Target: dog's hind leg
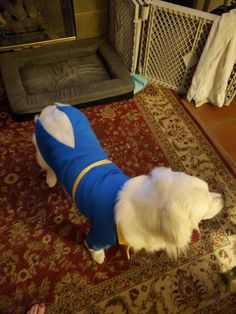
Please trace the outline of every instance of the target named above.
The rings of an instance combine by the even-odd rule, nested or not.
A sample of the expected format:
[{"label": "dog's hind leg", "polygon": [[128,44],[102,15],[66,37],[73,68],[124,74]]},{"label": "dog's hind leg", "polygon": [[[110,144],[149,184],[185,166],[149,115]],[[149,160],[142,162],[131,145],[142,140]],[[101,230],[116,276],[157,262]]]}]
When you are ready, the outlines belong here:
[{"label": "dog's hind leg", "polygon": [[32,140],[36,148],[37,153],[36,154],[36,158],[39,165],[42,169],[46,171],[46,182],[49,187],[53,187],[55,186],[57,182],[57,178],[53,170],[51,169],[43,158],[40,152],[39,151],[36,141],[35,137],[35,133]]},{"label": "dog's hind leg", "polygon": [[54,172],[48,165],[42,157],[38,150],[36,155],[38,163],[42,169],[44,169],[46,172],[46,182],[49,187],[53,187],[55,186],[57,182],[57,178]]},{"label": "dog's hind leg", "polygon": [[55,186],[57,182],[57,178],[55,174],[51,168],[48,168],[46,174],[46,183],[47,183],[49,187],[53,187]]},{"label": "dog's hind leg", "polygon": [[57,182],[57,178],[54,172],[48,165],[42,157],[38,150],[37,153],[37,160],[41,168],[45,170],[46,172],[46,182],[49,187],[53,187],[55,186]]}]

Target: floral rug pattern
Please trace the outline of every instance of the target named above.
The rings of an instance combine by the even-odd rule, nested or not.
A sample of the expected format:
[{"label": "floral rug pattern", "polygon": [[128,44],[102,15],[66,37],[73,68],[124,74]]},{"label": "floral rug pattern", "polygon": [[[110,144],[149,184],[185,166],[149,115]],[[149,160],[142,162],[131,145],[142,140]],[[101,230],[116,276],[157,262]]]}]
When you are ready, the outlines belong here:
[{"label": "floral rug pattern", "polygon": [[208,182],[212,190],[223,193],[225,200],[225,208],[216,218],[200,223],[200,233],[194,232],[188,251],[177,260],[169,259],[163,250],[152,255],[142,251],[132,255],[131,260],[127,260],[124,250],[118,246],[108,250],[105,264],[99,265],[92,262],[83,244],[83,239],[89,225],[86,219],[72,206],[72,202],[59,184],[50,190],[45,184],[45,175],[36,163],[34,147],[31,140],[34,129],[34,121],[20,122],[13,122],[8,111],[6,96],[1,86],[0,91],[0,266],[0,313],[25,313],[32,303],[43,302],[47,305],[46,313],[56,314],[63,313],[151,313],[236,313],[236,296],[231,293],[219,274],[225,272],[236,266],[236,179],[186,112],[178,98],[170,90],[151,85],[134,99],[83,109],[108,156],[115,162],[130,176],[147,173],[155,166],[168,166],[177,171],[184,171],[190,174],[199,176]]}]

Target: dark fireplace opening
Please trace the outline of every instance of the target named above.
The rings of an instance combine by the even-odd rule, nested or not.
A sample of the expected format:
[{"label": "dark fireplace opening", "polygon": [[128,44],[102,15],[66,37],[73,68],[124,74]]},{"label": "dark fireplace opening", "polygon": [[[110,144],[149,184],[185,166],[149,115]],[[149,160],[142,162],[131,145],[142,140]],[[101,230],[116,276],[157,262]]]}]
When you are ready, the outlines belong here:
[{"label": "dark fireplace opening", "polygon": [[75,36],[74,16],[73,7],[73,1],[53,0],[54,1],[36,0],[0,0],[0,47],[5,47],[15,45],[21,45],[43,41],[68,37]]}]

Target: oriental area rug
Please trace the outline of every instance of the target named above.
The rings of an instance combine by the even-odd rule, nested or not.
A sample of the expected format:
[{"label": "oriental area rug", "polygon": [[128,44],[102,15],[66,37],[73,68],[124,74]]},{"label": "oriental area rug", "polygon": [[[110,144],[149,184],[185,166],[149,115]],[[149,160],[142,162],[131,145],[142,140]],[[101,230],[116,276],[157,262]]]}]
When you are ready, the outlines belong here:
[{"label": "oriental area rug", "polygon": [[1,84],[0,91],[0,263],[0,313],[24,314],[32,304],[40,302],[46,303],[46,314],[133,313],[148,314],[163,313],[202,313],[236,313],[236,297],[226,284],[221,275],[236,266],[236,181],[228,166],[185,110],[179,98],[169,89],[151,85],[132,99],[83,109],[109,158],[130,176],[146,174],[155,166],[165,166],[197,176],[207,181],[212,191],[220,192],[224,195],[225,203],[224,208],[217,217],[201,222],[199,232],[194,232],[188,251],[176,260],[169,258],[163,250],[152,254],[141,251],[132,255],[130,260],[127,259],[124,249],[118,246],[108,250],[105,263],[101,266],[91,260],[83,244],[83,240],[89,226],[87,220],[74,208],[70,199],[58,183],[52,190],[46,186],[45,175],[40,169],[35,159],[35,151],[31,140],[34,129],[34,121],[14,122],[9,114],[6,96]]}]

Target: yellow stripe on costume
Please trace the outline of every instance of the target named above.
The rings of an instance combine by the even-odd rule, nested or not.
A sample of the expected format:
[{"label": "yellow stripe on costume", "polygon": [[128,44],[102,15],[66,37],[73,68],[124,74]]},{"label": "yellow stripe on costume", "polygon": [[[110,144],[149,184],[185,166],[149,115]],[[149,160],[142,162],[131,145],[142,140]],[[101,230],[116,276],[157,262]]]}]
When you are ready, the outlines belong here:
[{"label": "yellow stripe on costume", "polygon": [[106,164],[111,163],[113,163],[109,160],[105,159],[103,160],[97,161],[91,164],[81,171],[77,178],[76,179],[73,186],[72,193],[73,200],[75,201],[75,196],[77,188],[81,180],[85,174],[93,168],[97,166]]}]

